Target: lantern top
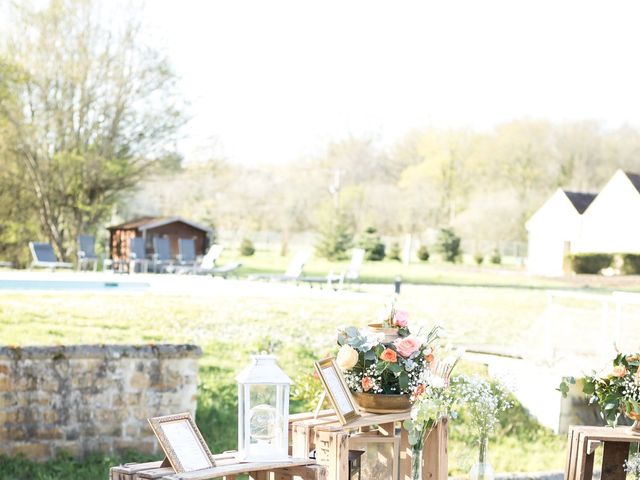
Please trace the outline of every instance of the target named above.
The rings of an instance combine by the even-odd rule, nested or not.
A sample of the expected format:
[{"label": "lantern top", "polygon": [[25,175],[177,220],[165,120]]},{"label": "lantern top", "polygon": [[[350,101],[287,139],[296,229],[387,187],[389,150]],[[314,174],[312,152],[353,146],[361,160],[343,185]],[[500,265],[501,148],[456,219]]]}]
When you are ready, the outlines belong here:
[{"label": "lantern top", "polygon": [[243,384],[285,384],[290,385],[292,382],[285,372],[278,366],[275,356],[264,354],[251,356],[252,363],[237,375],[236,382]]}]

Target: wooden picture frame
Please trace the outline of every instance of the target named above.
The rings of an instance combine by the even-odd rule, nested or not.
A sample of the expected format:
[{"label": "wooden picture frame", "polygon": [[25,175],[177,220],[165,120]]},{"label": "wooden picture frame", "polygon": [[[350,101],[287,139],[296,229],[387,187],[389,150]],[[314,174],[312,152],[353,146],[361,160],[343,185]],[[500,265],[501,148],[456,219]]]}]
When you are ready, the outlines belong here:
[{"label": "wooden picture frame", "polygon": [[160,445],[166,456],[165,465],[167,460],[176,473],[184,473],[202,470],[214,467],[215,463],[213,456],[192,417],[190,413],[182,413],[171,415],[151,418],[147,419]]},{"label": "wooden picture frame", "polygon": [[355,419],[360,417],[359,409],[348,387],[340,369],[335,362],[334,358],[330,357],[316,362],[314,364],[317,372],[321,380],[331,404],[342,425],[344,425]]}]

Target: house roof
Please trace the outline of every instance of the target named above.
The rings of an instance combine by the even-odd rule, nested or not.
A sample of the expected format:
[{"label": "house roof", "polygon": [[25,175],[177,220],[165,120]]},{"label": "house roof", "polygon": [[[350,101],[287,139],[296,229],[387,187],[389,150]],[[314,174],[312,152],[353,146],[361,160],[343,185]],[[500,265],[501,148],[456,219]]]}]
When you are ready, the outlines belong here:
[{"label": "house roof", "polygon": [[634,173],[628,172],[624,172],[629,179],[639,193],[640,193],[640,175]]},{"label": "house roof", "polygon": [[195,228],[209,233],[211,229],[195,222],[183,218],[178,216],[174,216],[172,217],[142,217],[117,225],[108,227],[109,230],[127,230],[138,229],[142,231],[151,229],[177,222],[180,222]]},{"label": "house roof", "polygon": [[586,210],[598,194],[582,192],[575,192],[563,190],[564,193],[571,202],[580,215]]}]

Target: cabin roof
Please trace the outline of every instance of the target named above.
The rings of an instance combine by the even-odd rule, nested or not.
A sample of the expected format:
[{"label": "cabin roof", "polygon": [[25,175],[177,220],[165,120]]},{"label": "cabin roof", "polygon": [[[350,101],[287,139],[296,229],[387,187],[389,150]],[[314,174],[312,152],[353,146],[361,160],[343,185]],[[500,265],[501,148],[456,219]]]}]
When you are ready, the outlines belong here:
[{"label": "cabin roof", "polygon": [[202,231],[210,233],[211,229],[205,226],[178,216],[166,217],[154,217],[146,216],[131,220],[118,225],[108,227],[109,230],[132,230],[137,229],[142,231],[151,229],[166,225],[173,223],[180,222]]}]

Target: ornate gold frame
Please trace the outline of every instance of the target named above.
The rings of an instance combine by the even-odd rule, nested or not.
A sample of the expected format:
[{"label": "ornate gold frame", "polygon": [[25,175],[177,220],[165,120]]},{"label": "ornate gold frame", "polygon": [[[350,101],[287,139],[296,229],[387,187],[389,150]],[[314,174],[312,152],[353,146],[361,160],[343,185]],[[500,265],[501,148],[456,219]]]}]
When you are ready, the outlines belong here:
[{"label": "ornate gold frame", "polygon": [[215,462],[213,456],[192,417],[190,413],[182,413],[171,415],[151,418],[147,419],[151,427],[158,440],[161,447],[165,454],[167,459],[176,473],[187,473],[177,456],[169,440],[165,435],[161,425],[163,423],[179,421],[187,421],[192,430],[194,435],[197,439],[202,452],[211,463],[207,468],[215,467]]},{"label": "ornate gold frame", "polygon": [[[321,360],[314,363],[317,373],[321,380],[331,404],[342,425],[346,424],[352,420],[360,417],[358,407],[339,368],[335,362],[334,357],[330,357]],[[344,394],[347,398],[352,410],[344,414],[340,410],[332,392],[328,386],[328,385],[322,371],[325,368],[330,368],[334,370],[342,388]]]}]

